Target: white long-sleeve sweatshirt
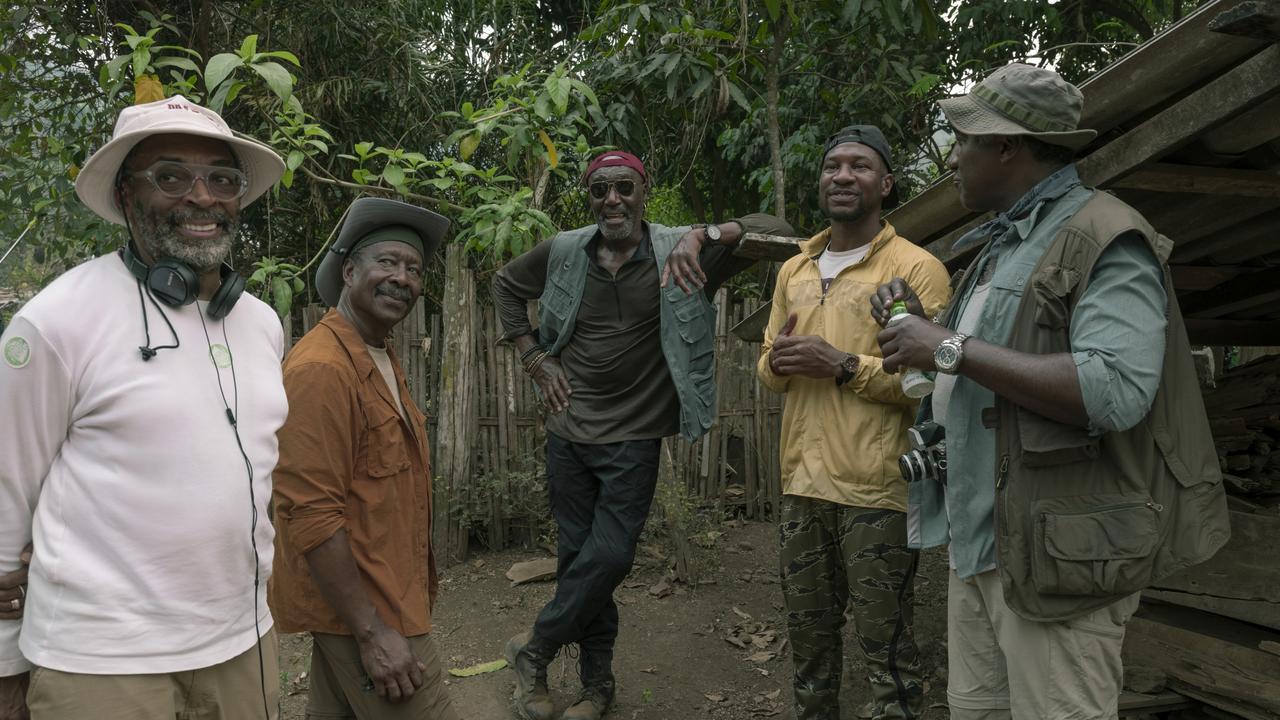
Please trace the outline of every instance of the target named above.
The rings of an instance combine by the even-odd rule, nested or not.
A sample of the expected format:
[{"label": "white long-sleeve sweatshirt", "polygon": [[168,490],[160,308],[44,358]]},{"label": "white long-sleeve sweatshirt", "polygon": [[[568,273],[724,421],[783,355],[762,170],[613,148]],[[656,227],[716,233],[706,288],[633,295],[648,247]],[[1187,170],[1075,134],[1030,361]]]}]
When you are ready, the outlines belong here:
[{"label": "white long-sleeve sweatshirt", "polygon": [[[211,666],[252,648],[259,635],[272,627],[265,596],[273,555],[273,530],[265,511],[271,495],[270,474],[277,460],[276,434],[288,411],[280,373],[283,328],[270,308],[246,293],[222,322],[207,318],[203,301],[175,309],[161,305],[182,345],[143,362],[144,326],[138,284],[115,253],[85,263],[65,273],[21,309],[0,340],[0,573],[16,569],[22,547],[33,538],[35,546],[23,621],[0,620],[0,676],[17,674],[33,664],[67,672],[106,674],[173,672]],[[173,345],[173,338],[156,305],[145,301],[152,346]],[[248,471],[224,405],[223,395],[236,416],[240,439],[252,469],[253,505]],[[256,534],[257,596],[251,529]]]}]

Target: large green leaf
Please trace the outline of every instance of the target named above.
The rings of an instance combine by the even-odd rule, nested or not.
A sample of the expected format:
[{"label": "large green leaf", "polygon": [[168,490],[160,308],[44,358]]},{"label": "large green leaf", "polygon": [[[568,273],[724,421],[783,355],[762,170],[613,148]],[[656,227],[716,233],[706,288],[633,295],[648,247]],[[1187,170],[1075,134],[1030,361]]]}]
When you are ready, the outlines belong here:
[{"label": "large green leaf", "polygon": [[272,61],[253,64],[249,66],[263,78],[273,93],[283,102],[288,100],[292,93],[293,77],[284,66]]},{"label": "large green leaf", "polygon": [[216,90],[223,81],[233,73],[235,69],[244,64],[238,55],[230,53],[222,53],[212,57],[206,66],[204,75],[206,91],[212,92]]}]

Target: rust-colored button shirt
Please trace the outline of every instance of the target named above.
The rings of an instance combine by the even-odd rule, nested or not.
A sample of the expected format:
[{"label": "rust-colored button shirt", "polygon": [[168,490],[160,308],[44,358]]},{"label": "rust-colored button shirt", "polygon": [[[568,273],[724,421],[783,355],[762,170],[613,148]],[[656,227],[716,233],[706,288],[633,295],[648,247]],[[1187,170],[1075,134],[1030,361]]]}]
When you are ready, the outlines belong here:
[{"label": "rust-colored button shirt", "polygon": [[429,633],[436,586],[435,564],[430,547],[431,488],[425,417],[410,397],[398,359],[391,353],[399,395],[410,422],[404,421],[358,330],[333,309],[291,349],[282,367],[289,406],[289,416],[279,433],[280,459],[273,475],[276,535],[276,563],[269,585],[269,603],[280,631],[352,634],[315,587],[305,555],[345,528],[364,588],[382,620],[407,637]]}]

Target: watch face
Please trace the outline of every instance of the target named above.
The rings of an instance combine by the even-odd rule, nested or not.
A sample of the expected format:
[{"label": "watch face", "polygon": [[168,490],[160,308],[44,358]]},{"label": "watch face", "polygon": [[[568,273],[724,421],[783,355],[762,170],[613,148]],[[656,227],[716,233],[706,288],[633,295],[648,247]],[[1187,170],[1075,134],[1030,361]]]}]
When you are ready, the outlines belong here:
[{"label": "watch face", "polygon": [[960,354],[957,348],[947,342],[939,346],[935,352],[935,363],[939,370],[946,372],[954,371],[959,364]]},{"label": "watch face", "polygon": [[713,242],[717,242],[721,239],[722,235],[720,228],[714,224],[708,224],[705,229],[706,237]]}]

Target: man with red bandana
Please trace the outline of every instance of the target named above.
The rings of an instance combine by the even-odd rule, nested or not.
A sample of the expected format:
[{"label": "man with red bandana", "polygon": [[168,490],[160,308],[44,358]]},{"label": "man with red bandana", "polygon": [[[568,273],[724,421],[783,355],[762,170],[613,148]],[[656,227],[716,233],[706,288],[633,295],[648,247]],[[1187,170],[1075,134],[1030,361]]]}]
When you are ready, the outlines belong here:
[{"label": "man with red bandana", "polygon": [[[616,689],[611,664],[618,627],[618,609],[611,595],[630,569],[655,490],[661,438],[678,433],[692,442],[709,430],[715,410],[714,345],[715,310],[709,301],[722,283],[753,262],[732,255],[744,232],[791,236],[795,232],[783,221],[761,213],[703,227],[668,227],[644,221],[649,179],[640,160],[628,152],[611,151],[594,158],[585,174],[589,207],[597,223],[561,233],[507,264],[494,278],[494,291],[507,340],[513,341],[548,410],[546,464],[551,506],[558,526],[558,582],[555,596],[541,611],[531,631],[511,639],[506,655],[517,676],[516,705],[525,719],[550,720],[555,710],[546,686],[546,668],[562,646],[578,643],[583,691],[562,716],[565,720],[597,719],[611,706]],[[539,327],[529,324],[527,303],[539,300]]]}]

